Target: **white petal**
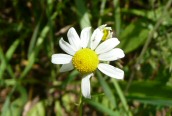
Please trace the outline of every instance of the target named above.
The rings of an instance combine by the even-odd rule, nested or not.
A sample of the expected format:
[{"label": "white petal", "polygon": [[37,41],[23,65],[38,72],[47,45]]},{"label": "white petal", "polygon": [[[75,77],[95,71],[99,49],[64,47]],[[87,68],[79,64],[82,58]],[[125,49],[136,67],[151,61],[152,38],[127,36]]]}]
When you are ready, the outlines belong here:
[{"label": "white petal", "polygon": [[73,28],[74,27],[70,28],[67,34],[69,42],[73,47],[73,49],[74,47],[76,51],[80,49],[81,47],[80,42],[81,44],[81,41],[75,29]]},{"label": "white petal", "polygon": [[53,54],[51,60],[52,63],[57,64],[67,64],[71,62],[72,58],[72,56],[65,54]]},{"label": "white petal", "polygon": [[76,51],[74,49],[70,44],[63,40],[63,38],[61,38],[59,42],[59,44],[62,50],[63,50],[67,53],[71,55],[74,55]]},{"label": "white petal", "polygon": [[71,70],[74,69],[72,62],[71,62],[67,64],[63,64],[61,68],[60,67],[60,72],[66,72]]},{"label": "white petal", "polygon": [[113,61],[124,57],[125,55],[123,51],[124,50],[118,49],[120,48],[116,48],[111,50],[110,51],[99,55],[99,60],[104,61]]},{"label": "white petal", "polygon": [[93,33],[91,37],[91,39],[90,46],[92,50],[93,50],[97,47],[101,40],[103,36],[103,33],[98,27]]},{"label": "white petal", "polygon": [[100,28],[102,30],[108,25],[106,24],[100,26],[97,28]]},{"label": "white petal", "polygon": [[81,89],[82,95],[86,98],[91,98],[90,91],[91,93],[90,84],[90,77],[94,74],[90,74],[86,76],[82,79],[81,84]]},{"label": "white petal", "polygon": [[98,65],[98,69],[105,74],[110,77],[118,79],[123,79],[124,77],[124,71],[118,68],[112,66],[108,64],[105,64],[101,63]]},{"label": "white petal", "polygon": [[95,51],[96,51],[97,54],[105,53],[106,52],[113,49],[115,47],[120,43],[118,39],[116,38],[113,38],[109,39],[105,41],[98,46]]},{"label": "white petal", "polygon": [[84,48],[86,48],[88,45],[90,38],[91,31],[91,27],[86,27],[88,28],[84,28],[81,32],[80,39],[81,37],[81,46]]}]

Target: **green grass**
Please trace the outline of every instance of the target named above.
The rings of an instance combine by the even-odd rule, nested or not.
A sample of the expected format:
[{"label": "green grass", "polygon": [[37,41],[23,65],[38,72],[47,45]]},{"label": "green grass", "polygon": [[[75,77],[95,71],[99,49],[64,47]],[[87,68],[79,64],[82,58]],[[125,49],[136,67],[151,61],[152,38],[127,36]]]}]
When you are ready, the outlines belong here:
[{"label": "green grass", "polygon": [[[172,8],[172,0],[154,0],[150,1],[140,0],[135,1],[123,0],[105,0],[99,1],[77,0],[72,1],[68,0],[42,0],[38,1],[30,0],[2,0],[0,6],[0,94],[0,116],[18,116],[22,115],[33,116],[67,116],[83,114],[83,116],[89,115],[100,116],[114,115],[125,116],[155,116],[164,113],[168,116],[172,113],[172,57]],[[117,81],[106,76],[97,71],[91,80],[92,100],[82,98],[82,105],[80,99],[80,91],[81,75],[75,70],[64,73],[59,72],[60,65],[51,64],[51,55],[55,53],[64,53],[59,46],[59,40],[62,36],[67,41],[67,32],[70,27],[74,27],[79,34],[84,27],[90,26],[94,29],[103,24],[108,24],[112,29],[115,35],[121,42],[118,47],[124,50],[125,54],[125,58],[111,63],[113,65],[119,67],[125,71],[125,79],[122,81]]]}]

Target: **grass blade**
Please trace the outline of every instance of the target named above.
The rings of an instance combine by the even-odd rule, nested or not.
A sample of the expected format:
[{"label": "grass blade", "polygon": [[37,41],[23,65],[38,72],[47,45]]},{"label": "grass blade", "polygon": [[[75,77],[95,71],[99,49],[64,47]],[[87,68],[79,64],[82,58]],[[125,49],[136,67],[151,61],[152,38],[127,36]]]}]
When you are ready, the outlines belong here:
[{"label": "grass blade", "polygon": [[13,76],[14,78],[14,75],[11,67],[9,63],[8,63],[14,53],[14,52],[18,46],[21,41],[21,39],[16,39],[10,47],[6,53],[6,54],[5,56],[1,47],[0,48],[0,57],[2,64],[1,62],[0,70],[1,68],[0,73],[0,79],[1,79],[6,68],[7,68],[7,70],[12,78]]},{"label": "grass blade", "polygon": [[89,15],[88,11],[85,6],[85,4],[83,0],[75,0],[76,5],[78,13],[80,20],[80,25],[82,29],[85,27],[91,26]]},{"label": "grass blade", "polygon": [[28,50],[28,58],[30,56],[35,47],[36,42],[39,30],[40,24],[41,21],[40,20],[35,28],[32,36],[31,39]]},{"label": "grass blade", "polygon": [[37,41],[35,48],[32,52],[28,59],[28,63],[29,62],[27,66],[25,68],[20,77],[21,79],[25,77],[28,72],[29,72],[33,65],[35,61],[37,55],[39,51],[44,40],[46,36],[49,31],[49,27],[47,26],[45,26],[42,31],[40,36]]},{"label": "grass blade", "polygon": [[119,36],[121,27],[121,20],[120,7],[119,2],[121,1],[117,0],[113,0],[113,2],[115,9],[115,14],[114,12],[115,16],[115,26],[116,32],[116,36]]},{"label": "grass blade", "polygon": [[109,100],[112,104],[114,107],[115,109],[116,107],[117,106],[115,97],[111,90],[109,86],[105,81],[105,80],[99,71],[95,72],[97,73],[97,77],[101,85],[102,86],[105,93]]},{"label": "grass blade", "polygon": [[119,112],[111,110],[103,105],[95,101],[88,99],[84,99],[85,102],[91,105],[97,109],[97,110],[106,114],[109,116],[119,116],[120,115]]}]

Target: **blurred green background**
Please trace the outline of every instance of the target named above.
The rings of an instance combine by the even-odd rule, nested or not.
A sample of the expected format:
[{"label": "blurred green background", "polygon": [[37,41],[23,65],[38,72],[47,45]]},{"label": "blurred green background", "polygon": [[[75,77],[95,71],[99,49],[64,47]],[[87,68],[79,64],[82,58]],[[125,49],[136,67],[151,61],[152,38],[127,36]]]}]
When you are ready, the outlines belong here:
[{"label": "blurred green background", "polygon": [[67,30],[73,26],[79,34],[84,27],[90,26],[94,29],[103,24],[107,24],[112,27],[114,34],[121,42],[118,47],[124,49],[126,56],[122,59],[111,63],[111,64],[125,70],[125,80],[119,81],[110,78],[98,72],[95,75],[91,80],[92,95],[92,99],[83,99],[82,114],[84,116],[136,116],[172,116],[172,38],[172,0],[73,0],[1,0],[0,7],[0,116],[79,116],[79,105],[81,75],[76,70],[64,73],[59,72],[59,66],[51,63],[51,55],[55,53],[63,53],[58,44],[60,38],[62,37],[67,41]]}]

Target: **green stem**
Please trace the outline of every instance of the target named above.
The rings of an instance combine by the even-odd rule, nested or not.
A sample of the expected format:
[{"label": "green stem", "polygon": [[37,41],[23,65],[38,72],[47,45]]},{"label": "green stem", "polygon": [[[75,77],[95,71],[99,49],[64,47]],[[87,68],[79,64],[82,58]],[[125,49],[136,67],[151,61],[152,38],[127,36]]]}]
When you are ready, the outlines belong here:
[{"label": "green stem", "polygon": [[83,104],[83,98],[81,94],[80,98],[79,107],[79,116],[82,116]]}]

